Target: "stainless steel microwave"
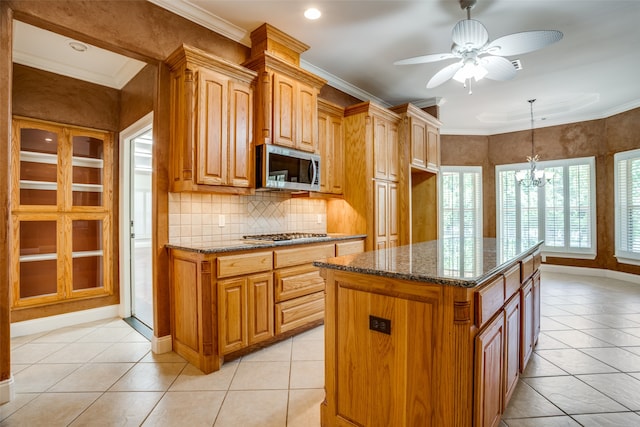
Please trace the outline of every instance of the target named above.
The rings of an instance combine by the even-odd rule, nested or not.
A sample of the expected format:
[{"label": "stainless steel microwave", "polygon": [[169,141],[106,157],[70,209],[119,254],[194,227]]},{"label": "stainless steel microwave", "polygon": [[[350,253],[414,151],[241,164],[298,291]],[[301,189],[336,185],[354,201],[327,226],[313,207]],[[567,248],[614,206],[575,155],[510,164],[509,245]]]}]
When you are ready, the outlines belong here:
[{"label": "stainless steel microwave", "polygon": [[315,154],[269,144],[264,144],[256,147],[256,189],[275,189],[301,191],[320,191],[320,156]]}]

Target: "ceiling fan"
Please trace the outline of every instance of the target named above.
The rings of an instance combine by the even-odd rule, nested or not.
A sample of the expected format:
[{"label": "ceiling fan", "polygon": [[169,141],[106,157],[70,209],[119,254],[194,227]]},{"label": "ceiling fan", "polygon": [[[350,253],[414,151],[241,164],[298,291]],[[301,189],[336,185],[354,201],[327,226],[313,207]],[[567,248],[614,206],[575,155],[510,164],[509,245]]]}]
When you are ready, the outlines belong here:
[{"label": "ceiling fan", "polygon": [[450,53],[429,54],[396,61],[394,65],[405,65],[427,63],[456,58],[461,60],[442,69],[433,76],[426,85],[427,89],[435,88],[452,78],[468,86],[470,95],[472,78],[476,82],[484,78],[503,81],[513,79],[516,74],[516,69],[510,60],[503,57],[507,56],[523,54],[543,48],[562,39],[563,33],[556,30],[541,30],[521,32],[507,35],[490,42],[487,30],[483,24],[476,20],[471,19],[471,10],[475,5],[477,0],[459,0],[461,8],[467,11],[467,19],[459,21],[452,30],[453,45]]}]

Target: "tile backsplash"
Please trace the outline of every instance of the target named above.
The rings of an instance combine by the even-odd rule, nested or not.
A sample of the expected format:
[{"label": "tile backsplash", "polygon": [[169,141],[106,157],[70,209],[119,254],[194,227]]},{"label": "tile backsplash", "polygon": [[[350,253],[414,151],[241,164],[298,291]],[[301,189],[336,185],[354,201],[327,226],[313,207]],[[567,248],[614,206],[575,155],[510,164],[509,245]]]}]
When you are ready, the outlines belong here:
[{"label": "tile backsplash", "polygon": [[195,244],[240,239],[245,235],[287,232],[303,232],[326,233],[326,201],[321,199],[291,198],[287,192],[260,192],[250,196],[190,193],[169,193],[169,243],[174,244]]}]

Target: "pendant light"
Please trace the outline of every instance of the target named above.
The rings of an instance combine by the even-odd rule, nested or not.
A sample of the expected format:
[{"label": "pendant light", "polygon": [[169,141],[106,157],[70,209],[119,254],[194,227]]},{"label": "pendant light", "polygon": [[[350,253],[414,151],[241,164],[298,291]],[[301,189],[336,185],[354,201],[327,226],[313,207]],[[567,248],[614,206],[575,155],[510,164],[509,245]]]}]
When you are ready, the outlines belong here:
[{"label": "pendant light", "polygon": [[535,154],[534,145],[534,127],[533,104],[537,99],[531,99],[527,101],[530,103],[531,131],[531,156],[526,157],[529,164],[529,170],[521,170],[516,173],[516,179],[519,185],[523,187],[541,187],[552,180],[553,174],[551,173],[546,173],[543,168],[542,170],[538,169],[536,164],[539,160],[539,155]]}]

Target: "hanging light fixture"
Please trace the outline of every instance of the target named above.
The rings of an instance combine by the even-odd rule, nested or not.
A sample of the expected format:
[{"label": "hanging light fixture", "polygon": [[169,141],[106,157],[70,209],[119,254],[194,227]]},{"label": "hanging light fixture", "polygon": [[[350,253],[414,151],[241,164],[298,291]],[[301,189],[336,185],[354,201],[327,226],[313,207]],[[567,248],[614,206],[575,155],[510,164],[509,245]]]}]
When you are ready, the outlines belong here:
[{"label": "hanging light fixture", "polygon": [[527,101],[530,103],[531,131],[531,156],[526,157],[529,164],[529,170],[521,170],[516,173],[516,179],[519,185],[526,187],[541,187],[552,180],[553,174],[537,169],[535,163],[539,161],[539,155],[535,154],[534,147],[534,127],[533,108],[533,104],[537,99],[531,99]]}]

